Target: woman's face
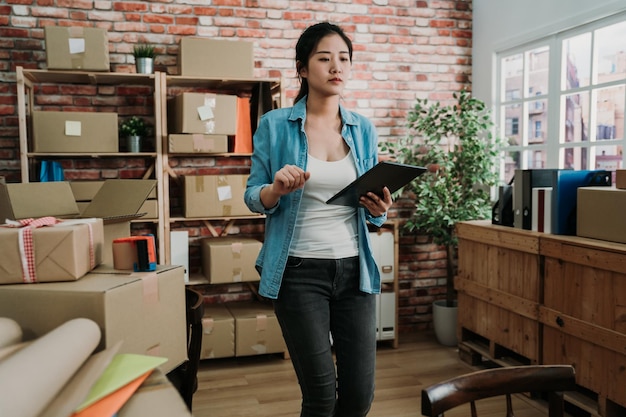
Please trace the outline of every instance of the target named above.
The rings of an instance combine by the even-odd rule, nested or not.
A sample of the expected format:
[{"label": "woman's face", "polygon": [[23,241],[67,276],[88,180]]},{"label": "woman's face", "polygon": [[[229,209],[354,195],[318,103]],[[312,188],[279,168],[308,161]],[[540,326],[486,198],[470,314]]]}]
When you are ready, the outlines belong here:
[{"label": "woman's face", "polygon": [[351,70],[351,64],[348,46],[340,36],[336,34],[332,34],[326,36],[320,40],[318,44],[309,57],[308,65],[300,70],[300,76],[307,79],[309,86],[309,95],[316,94],[324,96],[341,95],[346,83],[349,78]]}]

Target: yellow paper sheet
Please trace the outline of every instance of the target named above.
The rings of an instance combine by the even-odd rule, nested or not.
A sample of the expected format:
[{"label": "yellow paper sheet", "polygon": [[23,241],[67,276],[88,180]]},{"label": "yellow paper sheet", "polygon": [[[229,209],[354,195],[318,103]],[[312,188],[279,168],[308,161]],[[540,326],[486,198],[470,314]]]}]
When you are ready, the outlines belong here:
[{"label": "yellow paper sheet", "polygon": [[100,377],[92,387],[90,392],[84,402],[77,407],[76,412],[80,411],[99,400],[112,393],[149,371],[151,371],[167,361],[167,358],[135,354],[117,354]]}]

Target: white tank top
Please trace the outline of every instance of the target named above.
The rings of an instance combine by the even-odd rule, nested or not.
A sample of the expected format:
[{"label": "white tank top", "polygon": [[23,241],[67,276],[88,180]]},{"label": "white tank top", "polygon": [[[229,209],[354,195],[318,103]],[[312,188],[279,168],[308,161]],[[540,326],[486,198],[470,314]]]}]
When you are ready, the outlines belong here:
[{"label": "white tank top", "polygon": [[357,222],[357,213],[356,208],[336,205],[329,205],[324,202],[357,178],[356,168],[350,151],[346,157],[338,161],[323,161],[308,155],[308,163],[307,170],[312,174],[305,184],[299,212],[296,220],[293,240],[290,249],[289,255],[300,257],[332,259],[358,256]]}]

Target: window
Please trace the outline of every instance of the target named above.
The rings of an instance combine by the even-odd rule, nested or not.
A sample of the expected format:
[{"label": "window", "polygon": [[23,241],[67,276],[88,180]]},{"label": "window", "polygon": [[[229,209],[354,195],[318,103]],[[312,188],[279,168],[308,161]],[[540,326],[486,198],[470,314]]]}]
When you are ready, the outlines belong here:
[{"label": "window", "polygon": [[501,136],[507,137],[502,181],[509,182],[516,169],[548,168],[597,169],[615,170],[624,167],[623,147],[625,142],[626,74],[626,15],[622,14],[595,22],[498,54],[498,88],[496,113],[502,127]]}]

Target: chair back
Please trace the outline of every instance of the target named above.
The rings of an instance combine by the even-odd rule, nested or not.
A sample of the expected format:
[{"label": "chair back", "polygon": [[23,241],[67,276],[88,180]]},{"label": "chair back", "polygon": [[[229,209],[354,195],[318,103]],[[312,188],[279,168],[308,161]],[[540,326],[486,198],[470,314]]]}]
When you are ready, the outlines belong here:
[{"label": "chair back", "polygon": [[460,405],[469,403],[472,417],[478,417],[475,402],[482,399],[498,396],[506,396],[507,417],[514,417],[510,395],[520,393],[548,393],[548,417],[564,417],[564,401],[563,392],[576,389],[574,368],[569,365],[529,365],[498,368],[477,371],[456,377],[428,387],[422,390],[422,415],[430,417],[443,417],[444,412]]},{"label": "chair back", "polygon": [[202,342],[202,320],[204,312],[203,300],[203,296],[200,292],[188,287],[185,290],[186,299],[187,343],[187,352],[188,360],[173,370],[167,375],[171,382],[176,387],[191,412],[192,408],[192,403],[193,395],[197,389],[197,373],[199,368]]}]

